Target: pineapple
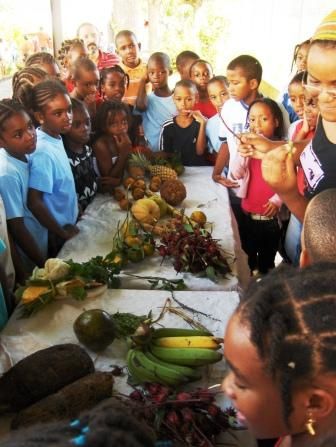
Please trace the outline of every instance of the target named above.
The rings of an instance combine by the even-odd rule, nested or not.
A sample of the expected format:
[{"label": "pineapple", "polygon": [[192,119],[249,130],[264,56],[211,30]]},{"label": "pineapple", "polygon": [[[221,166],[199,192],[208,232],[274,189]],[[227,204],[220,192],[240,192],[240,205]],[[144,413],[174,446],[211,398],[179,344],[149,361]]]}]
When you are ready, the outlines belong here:
[{"label": "pineapple", "polygon": [[[144,169],[149,171],[151,177],[155,176],[159,176],[163,182],[164,181],[177,178],[177,174],[175,170],[166,166],[154,164],[149,160],[142,154],[138,152],[139,153],[134,153],[130,156],[128,164],[129,168],[127,169],[129,170],[136,167]],[[155,164],[155,159],[154,162]]]}]

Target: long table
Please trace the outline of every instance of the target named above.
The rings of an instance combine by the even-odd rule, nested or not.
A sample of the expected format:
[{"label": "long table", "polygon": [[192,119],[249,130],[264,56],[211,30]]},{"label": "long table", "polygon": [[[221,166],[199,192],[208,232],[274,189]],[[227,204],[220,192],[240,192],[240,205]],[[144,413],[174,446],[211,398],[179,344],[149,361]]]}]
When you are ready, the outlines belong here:
[{"label": "long table", "polygon": [[[215,283],[205,278],[199,278],[190,274],[177,274],[169,262],[161,263],[161,258],[157,255],[146,259],[140,263],[127,265],[127,272],[142,275],[159,276],[172,279],[183,278],[189,290],[176,292],[174,296],[185,305],[207,314],[195,313],[192,317],[204,325],[217,336],[222,337],[228,320],[239,301],[238,289],[248,281],[249,273],[245,255],[241,249],[235,220],[232,216],[226,188],[211,181],[211,168],[187,168],[182,178],[187,190],[187,197],[182,205],[189,216],[194,209],[203,209],[212,225],[213,238],[219,239],[222,247],[228,254],[233,273]],[[166,300],[170,296],[169,292],[157,290],[142,290],[150,287],[146,281],[139,281],[123,275],[121,290],[107,290],[101,297],[81,302],[68,299],[52,303],[39,313],[28,319],[18,319],[18,310],[13,314],[4,330],[0,333],[0,375],[23,358],[36,351],[60,343],[77,343],[73,328],[73,323],[78,315],[86,309],[101,308],[111,313],[118,312],[132,312],[139,315],[147,314],[151,309],[156,316],[161,310]],[[113,237],[119,221],[124,221],[125,213],[120,210],[116,201],[110,196],[98,195],[89,206],[79,223],[80,233],[65,244],[59,255],[64,259],[72,259],[79,262],[85,261],[96,255],[104,255],[111,251]],[[116,341],[105,351],[99,355],[89,352],[93,359],[97,370],[111,370],[111,365],[125,366],[126,348],[125,342]],[[204,370],[203,385],[208,386],[220,383],[225,372],[225,363],[221,362]],[[167,327],[187,327],[186,323],[176,315],[168,313],[160,323]],[[253,446],[254,442],[249,438],[243,441],[244,434],[240,433],[238,442],[229,441],[223,445]],[[129,391],[125,376],[116,378],[115,389],[121,392]],[[0,420],[0,436],[3,421]]]},{"label": "long table", "polygon": [[[215,283],[205,277],[201,278],[188,273],[176,274],[171,263],[168,259],[161,263],[161,258],[158,254],[146,259],[140,263],[133,264],[129,263],[125,272],[145,276],[162,276],[166,278],[183,278],[189,290],[237,290],[240,285],[244,286],[249,281],[249,271],[246,256],[241,247],[236,222],[232,214],[226,188],[212,181],[211,177],[212,167],[187,167],[181,178],[186,187],[187,197],[182,204],[186,214],[190,215],[193,210],[200,209],[207,215],[208,220],[211,224],[213,237],[219,239],[233,272]],[[86,210],[78,225],[81,231],[74,238],[66,242],[59,255],[63,259],[72,259],[78,262],[83,262],[97,255],[105,255],[112,250],[112,241],[119,222],[123,222],[126,215],[125,211],[121,211],[117,202],[110,196],[98,195]],[[122,275],[122,289],[141,289],[150,287],[147,282]]]}]

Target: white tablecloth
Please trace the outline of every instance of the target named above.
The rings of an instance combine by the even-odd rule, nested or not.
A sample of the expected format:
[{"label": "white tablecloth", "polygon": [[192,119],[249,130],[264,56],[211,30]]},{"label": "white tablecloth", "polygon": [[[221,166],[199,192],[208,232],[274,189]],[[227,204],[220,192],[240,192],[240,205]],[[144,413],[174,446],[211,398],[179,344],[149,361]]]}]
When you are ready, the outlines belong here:
[{"label": "white tablecloth", "polygon": [[[220,240],[220,244],[227,254],[233,273],[215,283],[206,278],[202,278],[189,274],[176,274],[171,262],[168,258],[161,264],[161,257],[157,254],[139,263],[127,265],[126,272],[145,276],[162,276],[166,278],[183,278],[189,290],[237,290],[238,284],[245,286],[249,277],[249,271],[245,254],[241,248],[236,222],[232,215],[226,188],[211,180],[212,167],[188,167],[181,178],[187,188],[187,196],[182,205],[188,215],[198,207],[207,214],[208,222],[212,222],[212,231],[213,237]],[[118,222],[123,222],[126,216],[125,212],[120,210],[117,201],[110,196],[98,195],[86,210],[79,224],[80,233],[65,244],[59,255],[63,259],[72,259],[79,262],[85,261],[96,255],[104,255],[111,251],[113,238]],[[122,289],[144,289],[150,287],[146,281],[141,281],[122,275]]]}]

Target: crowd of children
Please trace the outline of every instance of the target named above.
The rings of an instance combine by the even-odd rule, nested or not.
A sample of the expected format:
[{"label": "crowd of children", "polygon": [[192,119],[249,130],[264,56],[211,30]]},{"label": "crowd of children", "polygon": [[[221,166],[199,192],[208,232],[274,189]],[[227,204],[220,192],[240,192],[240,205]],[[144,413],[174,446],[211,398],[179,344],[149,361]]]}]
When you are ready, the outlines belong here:
[{"label": "crowd of children", "polygon": [[[229,322],[225,337],[225,356],[231,370],[224,383],[224,390],[238,408],[238,416],[259,438],[275,438],[292,434],[292,446],[310,445],[304,432],[323,431],[332,436],[336,419],[335,340],[336,290],[333,279],[336,244],[334,229],[336,189],[336,10],[319,25],[313,37],[296,46],[293,61],[297,68],[280,103],[261,95],[262,66],[254,56],[240,55],[228,64],[226,73],[214,75],[211,64],[192,51],[185,50],[176,57],[176,66],[181,78],[172,91],[168,81],[172,71],[172,62],[165,52],[153,52],[145,64],[140,55],[141,46],[132,30],[122,30],[115,37],[116,56],[101,52],[96,31],[84,23],[79,29],[77,38],[63,43],[60,53],[61,71],[53,56],[43,52],[32,55],[13,77],[13,98],[0,100],[0,328],[4,326],[14,304],[11,294],[14,284],[14,269],[17,283],[23,282],[35,266],[42,266],[48,257],[56,256],[63,243],[78,233],[77,221],[97,192],[111,193],[122,181],[129,154],[144,136],[150,150],[174,154],[187,166],[214,165],[211,181],[228,188],[231,206],[238,225],[242,246],[247,255],[251,275],[259,277],[245,293],[245,297]],[[284,229],[286,233],[282,249],[286,260],[305,269],[280,268],[271,273]],[[285,208],[291,213],[286,222],[282,216]],[[277,445],[286,446],[289,438],[282,438]]]}]

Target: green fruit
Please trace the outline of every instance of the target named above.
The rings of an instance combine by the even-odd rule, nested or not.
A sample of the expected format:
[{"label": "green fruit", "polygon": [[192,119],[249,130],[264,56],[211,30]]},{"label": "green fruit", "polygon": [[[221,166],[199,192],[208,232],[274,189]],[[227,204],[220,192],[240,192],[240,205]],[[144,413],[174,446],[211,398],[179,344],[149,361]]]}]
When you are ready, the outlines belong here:
[{"label": "green fruit", "polygon": [[174,169],[178,176],[182,175],[184,173],[185,169],[183,165],[184,164],[175,164],[171,167]]},{"label": "green fruit", "polygon": [[144,255],[143,250],[134,248],[130,248],[127,250],[127,254],[128,260],[134,263],[136,263],[141,261],[144,259]]},{"label": "green fruit", "polygon": [[160,209],[160,218],[164,217],[167,213],[168,205],[166,201],[159,196],[158,195],[154,195],[150,197],[150,199],[156,202]]},{"label": "green fruit", "polygon": [[103,351],[105,349],[113,342],[117,335],[113,317],[108,313],[100,309],[94,309],[85,311],[77,317],[74,323],[73,328],[79,342],[89,349],[95,352]]}]

